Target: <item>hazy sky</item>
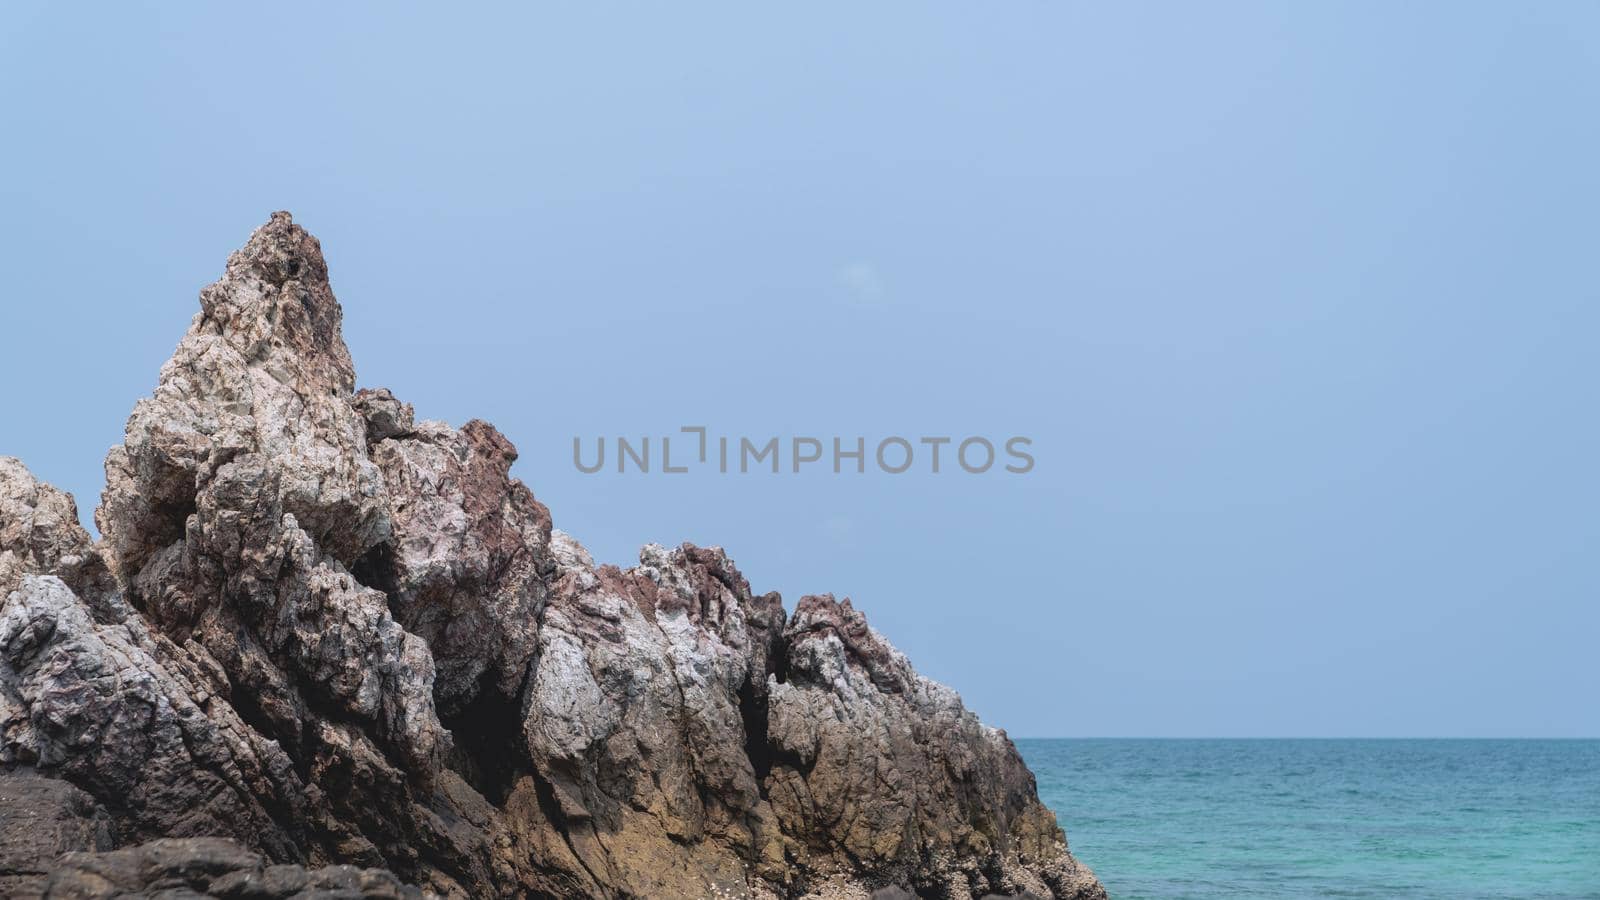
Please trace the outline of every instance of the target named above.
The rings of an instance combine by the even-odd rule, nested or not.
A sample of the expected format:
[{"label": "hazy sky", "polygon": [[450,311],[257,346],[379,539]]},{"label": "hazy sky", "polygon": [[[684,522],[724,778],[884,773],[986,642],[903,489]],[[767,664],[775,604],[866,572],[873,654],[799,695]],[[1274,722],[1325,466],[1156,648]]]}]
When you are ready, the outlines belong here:
[{"label": "hazy sky", "polygon": [[[1180,3],[519,4],[515,5],[271,4],[10,4],[0,11],[1,448],[78,497],[86,518],[102,485],[101,460],[198,308],[197,292],[272,209],[286,208],[323,241],[362,384],[391,387],[429,419],[491,419],[523,450],[516,471],[600,560],[630,563],[642,542],[723,544],[758,590],[849,595],[919,665],[1012,735],[1600,735],[1600,422],[1600,227],[1600,4]],[[1031,436],[1033,472],[854,474],[579,474],[571,438],[673,434],[685,424],[732,436]]]}]

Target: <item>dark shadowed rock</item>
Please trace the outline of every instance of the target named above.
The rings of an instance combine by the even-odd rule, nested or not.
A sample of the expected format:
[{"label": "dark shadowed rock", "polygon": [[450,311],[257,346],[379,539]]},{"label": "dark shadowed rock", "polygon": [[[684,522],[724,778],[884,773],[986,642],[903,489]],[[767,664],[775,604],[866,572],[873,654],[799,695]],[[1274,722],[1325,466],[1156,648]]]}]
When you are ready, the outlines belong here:
[{"label": "dark shadowed rock", "polygon": [[297,855],[291,814],[307,789],[298,782],[289,756],[251,730],[218,694],[225,683],[214,663],[150,632],[136,613],[117,623],[96,623],[88,609],[58,577],[29,575],[0,607],[0,766],[29,765],[65,778],[119,814],[120,831],[142,836],[230,834],[287,859]]},{"label": "dark shadowed rock", "polygon": [[0,896],[14,898],[36,895],[43,889],[43,879],[62,855],[72,851],[110,850],[113,840],[110,819],[90,795],[62,780],[42,777],[27,769],[0,775]]},{"label": "dark shadowed rock", "polygon": [[152,898],[209,897],[227,900],[342,900],[346,898],[391,898],[395,900],[421,900],[424,892],[400,882],[392,873],[343,865],[311,869],[295,865],[273,865],[235,841],[211,838],[163,839],[111,852],[73,852],[61,857],[43,884],[43,895],[50,900],[100,900],[104,898]]},{"label": "dark shadowed rock", "polygon": [[635,568],[598,567],[510,470],[517,450],[490,424],[417,422],[411,407],[381,388],[359,391],[318,242],[279,212],[230,258],[223,278],[201,292],[201,311],[108,458],[98,546],[78,526],[71,498],[35,481],[15,460],[0,460],[0,769],[35,769],[58,780],[0,776],[39,796],[39,839],[23,840],[0,818],[0,858],[18,883],[46,878],[53,896],[409,896],[403,883],[447,897],[884,900],[898,891],[947,900],[989,895],[1100,899],[1105,891],[1075,859],[1010,740],[966,710],[954,691],[921,677],[848,601],[803,597],[791,619],[777,594],[756,594],[721,548],[645,546]]}]

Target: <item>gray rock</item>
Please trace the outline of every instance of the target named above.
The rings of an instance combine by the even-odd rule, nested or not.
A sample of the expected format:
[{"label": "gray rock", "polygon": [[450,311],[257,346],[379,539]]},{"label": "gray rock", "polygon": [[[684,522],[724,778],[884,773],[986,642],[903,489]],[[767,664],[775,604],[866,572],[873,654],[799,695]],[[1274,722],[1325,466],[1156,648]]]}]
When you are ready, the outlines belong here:
[{"label": "gray rock", "polygon": [[439,669],[435,692],[446,715],[460,713],[485,685],[514,706],[531,658],[536,651],[539,619],[548,595],[547,581],[554,567],[548,552],[551,528],[550,513],[523,484],[508,477],[518,451],[492,425],[474,420],[459,431],[428,421],[402,437],[378,444],[374,453],[391,498],[394,537],[367,558],[362,569],[369,582],[383,587],[402,625],[427,641]]},{"label": "gray rock", "polygon": [[96,519],[125,577],[141,570],[150,558],[181,537],[198,491],[235,457],[256,453],[276,474],[277,500],[328,554],[347,564],[389,535],[388,506],[380,473],[367,455],[367,422],[354,406],[355,371],[341,334],[342,312],[331,291],[319,243],[283,213],[275,213],[228,262],[224,277],[200,293],[201,311],[162,372],[154,395],[138,402],[127,424],[124,444],[112,450],[106,461],[107,486]]},{"label": "gray rock", "polygon": [[[966,711],[956,693],[921,676],[847,601],[803,597],[791,620],[776,594],[756,595],[722,549],[645,547],[635,568],[598,567],[510,471],[517,450],[489,424],[416,423],[412,409],[384,389],[358,391],[318,242],[280,213],[255,233],[201,297],[202,310],[107,460],[107,487],[96,517],[106,541],[95,546],[77,525],[71,498],[35,481],[15,460],[0,463],[0,639],[0,767],[33,767],[86,793],[69,799],[94,827],[64,817],[55,839],[0,845],[21,879],[42,877],[58,896],[402,896],[402,882],[447,897],[867,899],[886,885],[948,900],[989,895],[1100,899],[1105,891],[1075,859],[1010,740]],[[45,861],[92,837],[96,852]],[[99,826],[128,847],[107,850]]]},{"label": "gray rock", "polygon": [[918,675],[905,657],[872,628],[849,601],[817,596],[802,598],[785,631],[786,679],[772,683],[766,740],[775,763],[766,785],[784,832],[800,838],[823,858],[814,865],[845,870],[866,865],[875,873],[956,898],[991,891],[1012,895],[1026,891],[1053,897],[1099,897],[1099,883],[1070,854],[1053,814],[1038,801],[1034,779],[1005,733],[981,724],[951,689]]},{"label": "gray rock", "polygon": [[28,576],[0,607],[0,766],[29,765],[65,778],[108,807],[122,810],[121,829],[136,836],[230,834],[285,858],[295,856],[295,842],[285,818],[304,794],[289,757],[249,728],[219,695],[226,685],[214,663],[150,632],[136,614],[117,624],[97,624],[86,606],[56,576]]},{"label": "gray rock", "polygon": [[15,589],[25,574],[55,574],[74,590],[98,602],[115,592],[115,585],[100,551],[80,524],[76,504],[71,496],[35,479],[22,463],[15,458],[0,456],[0,600]]},{"label": "gray rock", "polygon": [[369,447],[375,447],[380,441],[410,434],[415,426],[414,410],[411,405],[400,401],[386,388],[373,389],[362,389],[355,394],[354,407],[363,417],[366,423],[366,432]]}]

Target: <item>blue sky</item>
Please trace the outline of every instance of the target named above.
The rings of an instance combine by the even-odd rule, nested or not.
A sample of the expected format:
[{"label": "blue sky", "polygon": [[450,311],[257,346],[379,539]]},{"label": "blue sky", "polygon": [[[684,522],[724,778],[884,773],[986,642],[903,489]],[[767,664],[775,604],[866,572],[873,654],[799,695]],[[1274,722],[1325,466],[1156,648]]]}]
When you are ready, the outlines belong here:
[{"label": "blue sky", "polygon": [[[849,595],[926,673],[955,686],[984,718],[1019,736],[1135,735],[1600,736],[1600,634],[1597,216],[1600,193],[1600,7],[1590,3],[596,5],[116,4],[90,15],[34,2],[0,11],[0,275],[4,276],[1,447],[93,509],[103,459],[232,250],[274,209],[286,208],[323,240],[362,384],[391,387],[427,418],[493,420],[523,451],[516,471],[600,560],[630,563],[643,542],[723,544],[759,590]],[[1031,473],[854,475],[580,474],[570,461],[573,436],[662,435],[696,423],[728,435],[1029,435],[1037,465]]]}]

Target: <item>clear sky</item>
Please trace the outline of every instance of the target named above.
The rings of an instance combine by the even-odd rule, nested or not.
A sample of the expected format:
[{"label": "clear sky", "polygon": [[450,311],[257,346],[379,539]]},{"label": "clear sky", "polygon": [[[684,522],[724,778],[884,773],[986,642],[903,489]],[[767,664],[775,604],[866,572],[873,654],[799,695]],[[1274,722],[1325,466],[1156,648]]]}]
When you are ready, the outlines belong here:
[{"label": "clear sky", "polygon": [[[279,207],[323,239],[362,384],[390,387],[430,419],[491,419],[523,450],[516,471],[600,560],[630,563],[643,542],[723,544],[759,590],[849,595],[927,673],[956,687],[984,718],[1018,736],[1600,736],[1600,419],[1600,227],[1600,5],[1592,3],[1284,3],[326,4],[6,4],[0,14],[0,386],[0,449],[77,496],[87,519],[102,484],[101,461],[234,247]],[[857,475],[579,474],[571,462],[573,436],[660,435],[697,423],[729,436],[1031,436],[1032,473]]]}]

